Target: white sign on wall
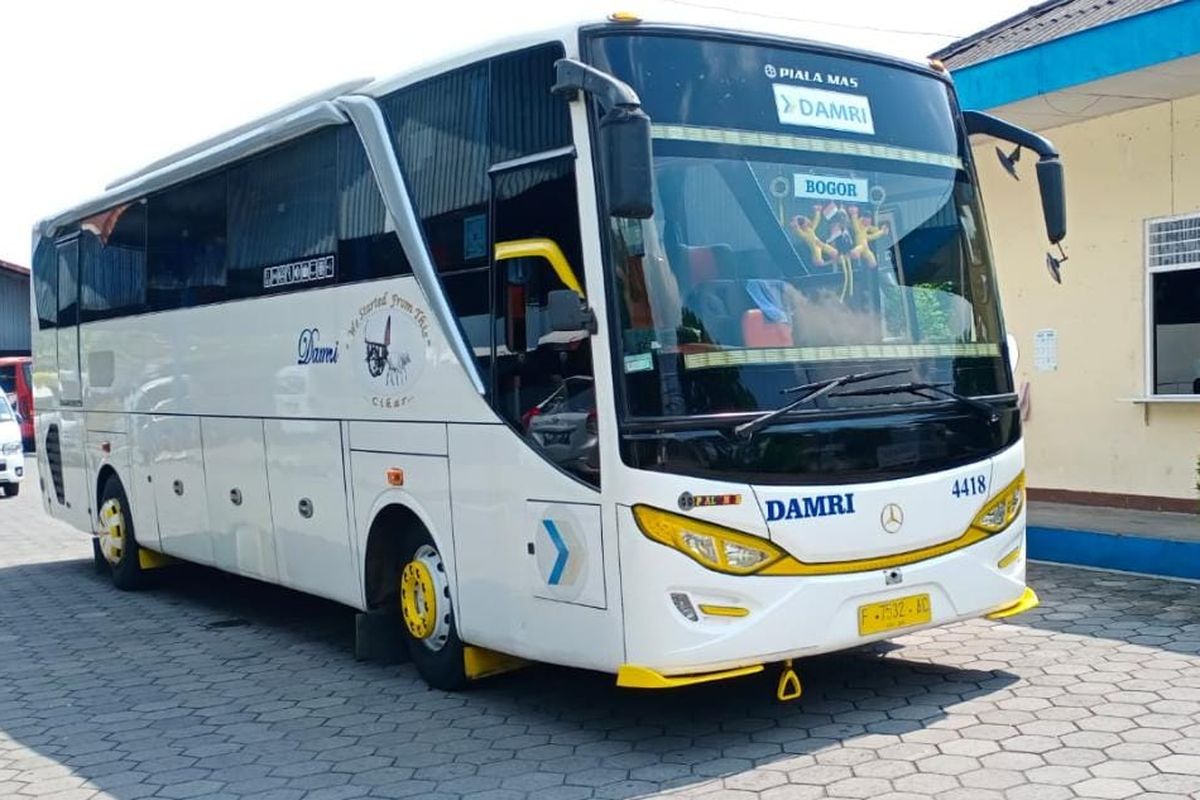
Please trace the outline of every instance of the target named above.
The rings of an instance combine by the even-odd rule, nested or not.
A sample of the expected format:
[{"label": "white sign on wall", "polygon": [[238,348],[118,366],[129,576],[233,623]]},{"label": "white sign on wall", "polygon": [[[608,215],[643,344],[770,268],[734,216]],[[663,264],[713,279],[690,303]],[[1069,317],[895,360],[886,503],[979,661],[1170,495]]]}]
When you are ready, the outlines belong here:
[{"label": "white sign on wall", "polygon": [[1042,372],[1057,371],[1058,367],[1057,336],[1057,329],[1038,329],[1034,335],[1034,362],[1035,370]]},{"label": "white sign on wall", "polygon": [[868,96],[817,89],[787,84],[773,83],[779,123],[874,135],[875,131]]}]

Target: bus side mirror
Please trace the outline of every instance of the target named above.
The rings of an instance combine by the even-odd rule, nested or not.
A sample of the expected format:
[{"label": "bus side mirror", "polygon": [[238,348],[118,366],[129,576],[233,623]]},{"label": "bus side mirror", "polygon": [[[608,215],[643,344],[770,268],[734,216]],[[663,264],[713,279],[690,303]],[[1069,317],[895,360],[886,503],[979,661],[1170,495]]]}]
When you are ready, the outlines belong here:
[{"label": "bus side mirror", "polygon": [[1008,173],[1016,177],[1016,164],[1021,146],[1037,152],[1039,159],[1036,167],[1043,215],[1047,236],[1052,245],[1059,245],[1059,257],[1047,253],[1047,265],[1051,275],[1056,282],[1061,282],[1060,267],[1067,258],[1060,244],[1066,234],[1065,184],[1063,166],[1056,148],[1049,140],[1031,131],[986,113],[975,111],[963,111],[963,122],[968,135],[977,134],[988,135],[1018,145],[1018,149],[1010,156],[1006,156],[1000,150],[1001,161]]},{"label": "bus side mirror", "polygon": [[1066,219],[1064,173],[1062,162],[1057,157],[1040,159],[1036,167],[1043,214],[1048,238],[1051,244],[1058,244],[1066,236]]},{"label": "bus side mirror", "polygon": [[598,329],[595,313],[587,304],[582,296],[570,289],[548,291],[547,300],[547,315],[551,330],[558,332],[573,332],[584,331],[594,335]]},{"label": "bus side mirror", "polygon": [[550,90],[556,95],[574,99],[581,94],[595,98],[605,112],[599,122],[598,143],[603,182],[606,190],[609,214],[618,218],[649,219],[653,212],[652,188],[653,174],[651,155],[651,121],[642,109],[638,94],[628,85],[611,75],[573,59],[563,58],[555,62],[556,82]]},{"label": "bus side mirror", "polygon": [[609,213],[616,218],[647,219],[653,215],[652,181],[651,120],[639,107],[614,106],[599,121],[599,137]]}]

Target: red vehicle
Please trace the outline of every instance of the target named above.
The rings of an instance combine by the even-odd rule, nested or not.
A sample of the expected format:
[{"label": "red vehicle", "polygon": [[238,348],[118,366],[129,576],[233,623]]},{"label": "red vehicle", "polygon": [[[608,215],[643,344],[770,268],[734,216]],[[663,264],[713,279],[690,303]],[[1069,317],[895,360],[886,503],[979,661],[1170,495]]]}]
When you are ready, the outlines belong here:
[{"label": "red vehicle", "polygon": [[30,357],[0,357],[0,389],[8,398],[11,404],[21,416],[20,426],[24,447],[28,451],[33,449],[34,443],[33,401]]}]

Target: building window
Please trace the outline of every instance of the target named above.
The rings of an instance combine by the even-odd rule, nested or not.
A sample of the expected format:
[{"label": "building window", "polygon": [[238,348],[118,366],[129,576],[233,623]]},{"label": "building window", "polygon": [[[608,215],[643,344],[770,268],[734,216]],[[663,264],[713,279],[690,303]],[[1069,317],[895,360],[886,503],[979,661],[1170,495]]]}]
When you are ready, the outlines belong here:
[{"label": "building window", "polygon": [[1147,372],[1148,393],[1152,395],[1200,395],[1200,214],[1148,221],[1146,234],[1147,264],[1148,335]]}]

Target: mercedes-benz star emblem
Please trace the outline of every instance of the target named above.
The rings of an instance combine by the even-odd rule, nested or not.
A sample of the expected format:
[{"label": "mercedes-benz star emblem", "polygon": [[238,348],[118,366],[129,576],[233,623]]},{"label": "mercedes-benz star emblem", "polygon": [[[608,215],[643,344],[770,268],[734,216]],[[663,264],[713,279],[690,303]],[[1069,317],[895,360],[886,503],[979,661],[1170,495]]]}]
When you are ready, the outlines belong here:
[{"label": "mercedes-benz star emblem", "polygon": [[904,519],[904,514],[902,509],[897,503],[888,503],[882,510],[880,518],[881,525],[885,532],[890,533],[895,533],[899,531],[903,525]]}]

